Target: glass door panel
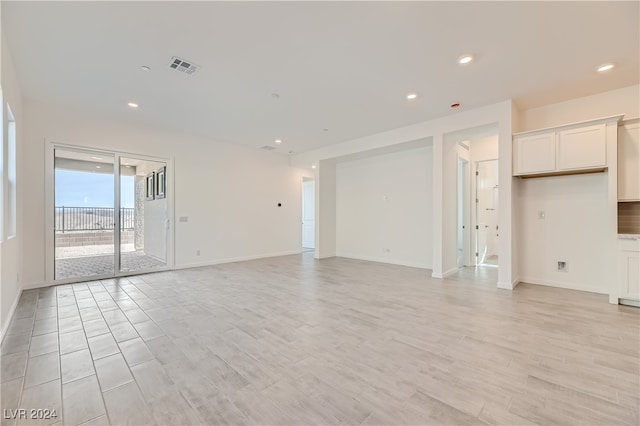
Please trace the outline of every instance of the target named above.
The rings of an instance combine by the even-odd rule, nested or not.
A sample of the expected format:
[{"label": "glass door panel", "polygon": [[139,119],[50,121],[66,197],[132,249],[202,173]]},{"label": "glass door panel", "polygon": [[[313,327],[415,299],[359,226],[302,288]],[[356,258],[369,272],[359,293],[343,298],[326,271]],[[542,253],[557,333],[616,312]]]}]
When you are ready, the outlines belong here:
[{"label": "glass door panel", "polygon": [[114,154],[94,153],[55,148],[54,157],[54,211],[54,234],[55,253],[54,274],[55,280],[64,280],[76,278],[89,278],[99,276],[109,276],[114,274],[114,231],[116,222],[115,218],[114,197]]},{"label": "glass door panel", "polygon": [[158,269],[166,266],[167,260],[168,212],[166,194],[166,163],[133,158],[120,157],[119,165],[120,169],[120,268],[119,272],[126,273]]}]

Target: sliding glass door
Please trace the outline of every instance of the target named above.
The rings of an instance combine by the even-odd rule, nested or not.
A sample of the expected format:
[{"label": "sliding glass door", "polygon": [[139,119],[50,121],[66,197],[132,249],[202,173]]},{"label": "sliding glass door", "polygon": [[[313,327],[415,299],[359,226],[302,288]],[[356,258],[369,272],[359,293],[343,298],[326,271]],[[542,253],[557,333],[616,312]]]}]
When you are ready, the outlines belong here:
[{"label": "sliding glass door", "polygon": [[114,154],[98,153],[55,149],[55,204],[54,221],[55,231],[55,280],[62,280],[98,276],[113,275],[115,271],[114,266],[115,247],[114,243],[115,215],[114,196],[115,192],[114,177]]},{"label": "sliding glass door", "polygon": [[54,149],[54,239],[54,269],[53,279],[58,282],[71,282],[112,277],[163,269],[167,267],[168,229],[169,221],[166,183],[167,163],[159,161],[112,153],[62,147]]}]

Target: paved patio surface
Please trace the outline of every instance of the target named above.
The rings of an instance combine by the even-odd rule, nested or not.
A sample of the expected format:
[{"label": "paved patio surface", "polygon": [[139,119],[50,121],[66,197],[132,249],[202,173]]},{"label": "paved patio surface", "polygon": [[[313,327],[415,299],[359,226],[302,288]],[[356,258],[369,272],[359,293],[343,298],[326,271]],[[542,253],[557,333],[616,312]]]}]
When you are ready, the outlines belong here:
[{"label": "paved patio surface", "polygon": [[[56,279],[64,279],[76,277],[89,277],[97,275],[102,275],[113,274],[114,270],[114,255],[100,255],[98,256],[85,256],[73,258],[60,258],[56,259],[55,268]],[[142,271],[158,267],[165,265],[165,263],[152,256],[147,255],[141,251],[136,252],[127,252],[121,254],[121,271]]]}]

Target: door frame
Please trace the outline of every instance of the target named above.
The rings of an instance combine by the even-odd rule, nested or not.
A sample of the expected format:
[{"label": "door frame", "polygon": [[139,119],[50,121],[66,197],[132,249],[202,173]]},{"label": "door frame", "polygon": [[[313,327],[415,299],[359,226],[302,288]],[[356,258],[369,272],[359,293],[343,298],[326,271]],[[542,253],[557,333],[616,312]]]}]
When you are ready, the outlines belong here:
[{"label": "door frame", "polygon": [[[456,186],[457,196],[457,203],[462,197],[463,201],[462,207],[457,204],[456,215],[459,215],[460,208],[462,208],[462,219],[463,229],[459,229],[459,222],[457,226],[456,242],[457,244],[460,231],[462,234],[462,243],[463,247],[462,260],[463,265],[458,265],[458,267],[465,266],[474,266],[475,262],[471,253],[472,244],[471,236],[473,233],[471,229],[471,174],[472,164],[470,160],[470,154],[468,148],[459,144],[457,147],[457,163],[456,178],[458,181]],[[462,183],[459,181],[460,177],[460,164],[464,162],[464,174]],[[462,184],[462,189],[463,195],[459,194],[460,188],[460,184]],[[456,243],[456,251],[460,248]]]},{"label": "door frame", "polygon": [[[122,277],[170,270],[174,269],[174,239],[175,235],[174,216],[174,165],[172,159],[105,149],[73,145],[51,141],[45,141],[45,265],[45,285],[47,286],[97,280],[118,278]],[[114,210],[119,212],[120,202],[120,158],[124,157],[134,159],[163,162],[167,165],[165,174],[167,198],[167,222],[166,253],[167,257],[165,266],[147,269],[143,271],[132,271],[120,272],[120,214],[114,214],[114,274],[96,275],[55,280],[55,149],[114,157]]]},{"label": "door frame", "polygon": [[[300,228],[301,232],[300,243],[300,247],[303,252],[306,249],[313,250],[315,251],[316,242],[316,238],[315,231],[317,223],[315,217],[316,212],[315,205],[316,207],[315,190],[315,185],[317,185],[316,178],[312,177],[303,176],[301,182],[301,203]],[[304,246],[304,203],[305,197],[304,192],[304,186],[305,182],[314,182],[314,248],[308,248]]]}]

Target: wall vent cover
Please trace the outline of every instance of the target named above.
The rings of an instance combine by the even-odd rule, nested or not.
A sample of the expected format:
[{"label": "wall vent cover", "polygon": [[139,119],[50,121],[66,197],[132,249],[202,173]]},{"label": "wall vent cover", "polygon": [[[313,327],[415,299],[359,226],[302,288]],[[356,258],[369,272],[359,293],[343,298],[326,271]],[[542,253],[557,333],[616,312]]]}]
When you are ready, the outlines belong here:
[{"label": "wall vent cover", "polygon": [[199,68],[199,66],[191,62],[174,56],[169,64],[169,68],[185,73],[189,75],[194,74]]},{"label": "wall vent cover", "polygon": [[260,147],[259,149],[267,151],[270,151],[276,149],[275,147],[267,145]]}]

